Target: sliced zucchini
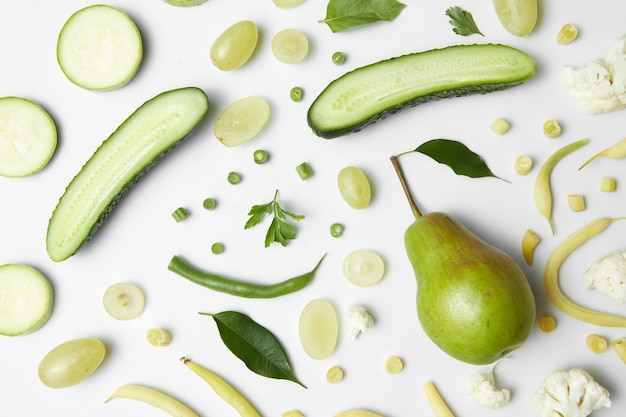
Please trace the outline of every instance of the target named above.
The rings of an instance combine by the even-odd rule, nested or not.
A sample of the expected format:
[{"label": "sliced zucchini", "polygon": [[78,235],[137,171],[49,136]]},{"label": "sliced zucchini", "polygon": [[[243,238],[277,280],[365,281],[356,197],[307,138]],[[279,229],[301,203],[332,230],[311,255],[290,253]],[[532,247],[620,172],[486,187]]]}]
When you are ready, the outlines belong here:
[{"label": "sliced zucchini", "polygon": [[141,64],[143,57],[143,48],[141,35],[133,20],[123,11],[115,7],[101,4],[97,4],[80,9],[70,16],[63,26],[58,37],[57,46],[57,61],[66,77],[73,83],[88,90],[109,90],[121,87],[129,82],[136,74]]},{"label": "sliced zucchini", "polygon": [[19,97],[1,97],[0,102],[0,175],[8,177],[23,177],[34,174],[43,168],[49,161],[56,149],[57,143],[57,131],[55,123],[48,113],[38,104],[30,100]]},{"label": "sliced zucchini", "polygon": [[405,108],[426,102],[453,97],[487,93],[512,87],[520,84],[534,76],[536,67],[534,60],[527,54],[515,48],[498,44],[475,44],[471,45],[459,45],[405,55],[385,60],[359,68],[347,73],[330,83],[313,102],[307,113],[307,121],[315,134],[324,138],[332,138],[359,131],[369,125]]},{"label": "sliced zucchini", "polygon": [[34,332],[47,323],[52,314],[54,302],[54,293],[52,285],[48,278],[38,270],[30,266],[22,264],[5,264],[0,266],[0,334],[7,336],[19,336]]},{"label": "sliced zucchini", "polygon": [[106,219],[110,212],[132,186],[168,151],[188,136],[203,119],[208,109],[208,98],[201,89],[194,87],[187,87],[164,92],[147,101],[131,114],[100,146],[72,180],[61,197],[48,224],[46,247],[51,259],[58,262],[66,259],[74,254],[85,242],[89,241]]},{"label": "sliced zucchini", "polygon": [[174,6],[181,7],[188,7],[197,6],[202,4],[206,2],[208,0],[163,0],[167,3]]}]

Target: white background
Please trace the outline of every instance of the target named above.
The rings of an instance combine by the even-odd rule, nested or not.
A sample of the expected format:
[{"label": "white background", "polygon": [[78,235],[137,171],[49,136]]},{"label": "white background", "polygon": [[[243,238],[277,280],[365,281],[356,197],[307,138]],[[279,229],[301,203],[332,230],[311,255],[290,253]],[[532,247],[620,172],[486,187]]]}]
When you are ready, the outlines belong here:
[{"label": "white background", "polygon": [[[610,391],[614,407],[596,412],[600,417],[621,416],[626,406],[625,366],[611,350],[596,356],[585,348],[585,336],[597,332],[609,340],[626,335],[626,329],[592,327],[562,314],[548,300],[542,285],[544,263],[553,248],[571,233],[597,217],[626,215],[624,161],[601,159],[579,172],[577,168],[589,157],[625,136],[624,111],[592,116],[584,114],[558,81],[559,68],[599,57],[625,31],[623,2],[542,1],[536,29],[523,39],[503,30],[489,0],[451,2],[410,0],[398,18],[335,34],[318,21],[325,16],[326,0],[306,0],[295,9],[280,10],[269,0],[210,0],[195,8],[175,8],[160,0],[109,1],[127,12],[139,26],[145,45],[145,56],[138,76],[120,90],[99,93],[82,90],[65,79],[55,60],[56,37],[66,18],[91,2],[72,0],[24,0],[0,4],[0,44],[2,52],[0,96],[17,95],[35,100],[48,110],[58,125],[59,149],[45,170],[25,179],[0,178],[0,263],[26,263],[41,269],[55,285],[56,303],[51,321],[35,334],[0,340],[0,414],[4,416],[157,416],[161,412],[144,404],[124,399],[103,402],[118,386],[129,383],[146,384],[172,394],[204,416],[233,416],[237,413],[177,360],[184,355],[225,377],[251,399],[264,416],[275,416],[294,408],[309,416],[331,416],[350,408],[366,408],[390,417],[431,416],[422,391],[423,382],[434,381],[458,417],[538,415],[529,400],[543,378],[554,369],[585,368]],[[514,393],[510,404],[496,411],[476,405],[464,390],[467,375],[487,369],[461,363],[441,352],[424,336],[415,314],[416,283],[403,247],[403,232],[413,219],[388,157],[414,148],[432,137],[459,140],[484,157],[493,172],[510,182],[462,177],[422,155],[412,154],[400,159],[423,211],[446,211],[490,243],[510,253],[526,271],[536,296],[538,313],[552,313],[558,321],[557,330],[548,336],[535,329],[526,344],[497,367],[498,383]],[[500,42],[526,50],[537,61],[537,75],[523,86],[503,92],[426,104],[393,116],[357,134],[327,141],[311,134],[305,116],[309,104],[328,82],[353,68],[398,55],[456,44]],[[53,263],[45,252],[47,220],[66,185],[96,148],[135,108],[161,91],[191,85],[204,89],[211,100],[209,115],[192,137],[163,159],[123,200],[94,240],[65,262]],[[288,381],[265,379],[249,371],[222,343],[213,320],[197,312],[242,311],[272,331],[284,345],[298,377],[308,390]],[[243,300],[199,287],[166,270],[170,258],[178,253],[206,270],[260,282],[273,282],[310,270],[323,253],[328,254],[312,285],[297,293],[274,300]],[[37,366],[43,355],[61,342],[80,337],[99,337],[108,347],[107,359],[92,377],[69,389],[48,389],[37,378]],[[625,314],[624,306],[582,287],[582,273],[596,258],[626,247],[623,237],[626,224],[617,223],[575,253],[562,268],[562,283],[567,294],[585,306]],[[272,104],[272,120],[256,139],[235,149],[222,146],[211,133],[216,116],[231,102],[248,95],[261,95]],[[297,328],[300,313],[305,304],[316,297],[331,300],[339,313],[342,335],[334,356],[320,361],[308,358],[300,345]],[[257,22],[261,37],[253,59],[238,71],[220,72],[209,61],[210,44],[226,27],[244,18]],[[270,201],[276,188],[284,207],[307,218],[298,224],[298,238],[287,246],[262,247],[266,223],[251,230],[242,229],[251,205]],[[555,237],[532,204],[532,187],[539,165],[560,146],[587,137],[590,143],[558,164],[553,174]],[[117,281],[133,281],[142,287],[147,297],[146,311],[137,319],[120,323],[107,315],[100,304],[105,288]],[[385,277],[376,287],[356,288],[341,275],[343,256],[357,248],[376,249],[388,265]],[[336,186],[336,172],[350,164],[365,170],[375,190],[371,206],[358,212],[343,203]],[[299,28],[311,39],[308,59],[297,65],[282,64],[273,57],[270,46],[272,35],[287,27]],[[345,337],[345,309],[358,302],[370,310],[377,324],[354,342]],[[444,10],[456,4],[472,12],[485,37],[454,35]],[[533,229],[542,237],[533,267],[526,266],[519,250],[525,229]],[[175,337],[170,347],[154,348],[144,340],[148,327],[165,327]],[[570,21],[581,30],[576,42],[562,47],[555,40],[559,28]],[[540,132],[543,121],[556,117],[565,129],[559,139],[548,139]],[[525,153],[535,160],[535,169],[524,178],[513,170],[514,158]],[[386,358],[399,354],[407,364],[403,372],[392,377],[383,371]],[[586,197],[587,211],[574,213],[567,207],[566,194],[579,193]],[[344,367],[347,377],[338,385],[325,382],[326,370],[335,364]],[[512,124],[509,132],[499,137],[489,130],[489,123],[502,116]],[[254,165],[251,155],[256,148],[267,149],[272,159],[265,166]],[[619,188],[612,194],[599,192],[603,176],[615,176]],[[307,161],[315,173],[308,181],[300,181],[294,166]],[[180,205],[192,213],[185,222],[176,224],[169,214]],[[341,222],[347,227],[341,239],[333,239],[327,230],[332,222]],[[298,84],[306,93],[301,103],[291,102],[288,91]],[[208,213],[200,206],[206,196],[218,199],[218,209]],[[333,65],[330,55],[339,49],[348,56],[344,66]],[[235,187],[226,181],[228,171],[241,172],[244,181]],[[218,256],[210,254],[210,244],[223,241],[226,251]]]}]

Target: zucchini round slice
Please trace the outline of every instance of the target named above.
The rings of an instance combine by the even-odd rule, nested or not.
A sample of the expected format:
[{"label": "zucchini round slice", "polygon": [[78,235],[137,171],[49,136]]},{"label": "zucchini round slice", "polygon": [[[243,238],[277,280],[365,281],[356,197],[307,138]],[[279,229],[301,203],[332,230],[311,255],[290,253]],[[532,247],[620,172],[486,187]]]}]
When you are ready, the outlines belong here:
[{"label": "zucchini round slice", "polygon": [[7,336],[19,336],[34,332],[47,323],[52,314],[54,302],[54,293],[52,285],[48,278],[38,270],[30,266],[22,264],[5,264],[0,266],[0,334]]},{"label": "zucchini round slice", "polygon": [[388,115],[418,104],[445,98],[487,93],[516,86],[533,77],[536,69],[535,61],[527,54],[509,46],[497,44],[475,44],[471,45],[459,45],[405,55],[385,60],[359,68],[347,73],[330,83],[313,102],[307,113],[307,121],[315,134],[324,138],[332,138],[358,131]]},{"label": "zucchini round slice", "polygon": [[34,174],[43,168],[49,161],[56,149],[57,143],[57,131],[55,123],[48,113],[38,104],[30,100],[19,97],[2,97],[0,101],[0,175],[8,177],[23,177]]},{"label": "zucchini round slice", "polygon": [[147,101],[136,110],[102,143],[69,184],[60,199],[48,224],[46,247],[51,259],[57,262],[62,261],[73,255],[85,242],[89,241],[106,219],[115,206],[135,183],[170,150],[188,136],[203,119],[208,109],[208,98],[201,89],[194,87],[187,87],[164,92]]},{"label": "zucchini round slice", "polygon": [[208,0],[163,0],[167,3],[173,6],[182,7],[191,7],[200,5],[206,2]]},{"label": "zucchini round slice", "polygon": [[143,58],[143,48],[141,35],[133,20],[123,11],[113,6],[97,4],[83,8],[74,13],[65,23],[60,32],[57,43],[57,60],[62,71],[71,82],[83,88],[90,90],[109,90],[119,88],[126,84],[134,77],[140,66]]}]

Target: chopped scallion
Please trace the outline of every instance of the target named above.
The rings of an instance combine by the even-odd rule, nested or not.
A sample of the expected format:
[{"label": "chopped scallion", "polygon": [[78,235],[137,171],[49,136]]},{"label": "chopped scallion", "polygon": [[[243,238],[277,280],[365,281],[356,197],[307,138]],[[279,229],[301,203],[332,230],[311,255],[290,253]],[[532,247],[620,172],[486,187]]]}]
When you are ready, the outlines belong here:
[{"label": "chopped scallion", "polygon": [[302,88],[300,87],[293,87],[290,92],[290,97],[292,101],[297,102],[301,101],[303,97],[304,92]]},{"label": "chopped scallion", "polygon": [[227,179],[229,183],[235,185],[235,184],[239,184],[241,182],[242,178],[241,174],[240,174],[236,172],[232,171],[233,172],[229,172]]},{"label": "chopped scallion", "polygon": [[296,170],[301,179],[304,180],[308,179],[313,173],[313,172],[308,163],[304,162],[296,166]]},{"label": "chopped scallion", "polygon": [[203,208],[207,210],[212,210],[216,207],[217,203],[215,199],[213,198],[206,198],[203,202]]},{"label": "chopped scallion", "polygon": [[178,207],[173,213],[172,211],[172,216],[177,223],[178,223],[184,220],[189,216],[189,212],[186,208],[182,207]]},{"label": "chopped scallion", "polygon": [[269,159],[269,154],[264,150],[259,149],[254,151],[253,156],[254,162],[257,164],[262,164],[266,163]]}]

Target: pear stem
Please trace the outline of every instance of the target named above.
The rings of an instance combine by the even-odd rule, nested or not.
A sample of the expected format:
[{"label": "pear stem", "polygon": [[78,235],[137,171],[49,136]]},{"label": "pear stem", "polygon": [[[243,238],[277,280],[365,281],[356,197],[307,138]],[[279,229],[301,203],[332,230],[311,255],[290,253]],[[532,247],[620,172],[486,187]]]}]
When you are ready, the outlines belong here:
[{"label": "pear stem", "polygon": [[400,181],[403,190],[407,198],[409,204],[414,216],[417,218],[423,216],[411,192],[410,191],[399,162],[397,156],[393,155],[390,158],[392,163]]}]

